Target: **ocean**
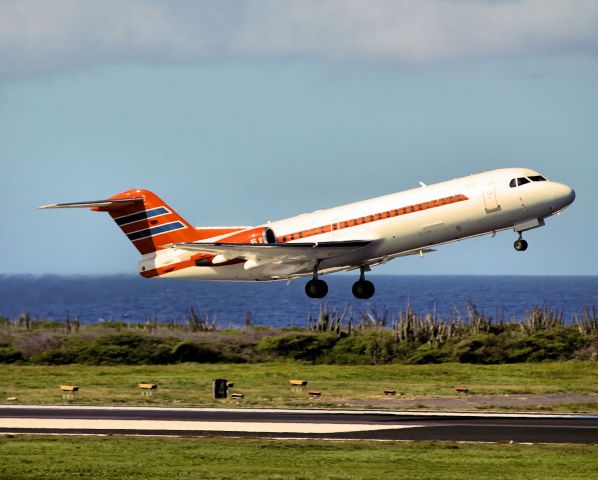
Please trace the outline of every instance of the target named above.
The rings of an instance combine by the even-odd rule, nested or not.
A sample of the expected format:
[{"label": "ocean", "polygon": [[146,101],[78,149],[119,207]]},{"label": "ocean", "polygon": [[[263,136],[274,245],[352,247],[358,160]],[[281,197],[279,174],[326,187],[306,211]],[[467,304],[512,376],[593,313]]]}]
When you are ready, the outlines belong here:
[{"label": "ocean", "polygon": [[564,312],[567,322],[584,306],[598,305],[598,276],[414,276],[370,275],[366,277],[375,283],[377,294],[370,300],[356,300],[350,292],[356,276],[339,274],[325,277],[329,285],[329,295],[323,300],[308,299],[304,293],[305,279],[294,280],[289,286],[284,282],[262,282],[248,283],[163,280],[124,275],[104,276],[41,276],[7,275],[0,276],[0,315],[13,319],[25,312],[37,317],[62,321],[68,316],[78,316],[83,323],[109,321],[142,322],[153,316],[159,321],[174,319],[184,320],[186,310],[192,305],[216,318],[220,327],[243,325],[249,312],[253,324],[273,326],[306,326],[309,311],[315,314],[323,302],[331,309],[341,310],[348,305],[356,313],[374,308],[380,312],[386,309],[391,316],[409,305],[416,311],[422,313],[434,312],[445,316],[464,315],[470,299],[486,315],[507,317],[521,316],[535,306],[544,305]]}]

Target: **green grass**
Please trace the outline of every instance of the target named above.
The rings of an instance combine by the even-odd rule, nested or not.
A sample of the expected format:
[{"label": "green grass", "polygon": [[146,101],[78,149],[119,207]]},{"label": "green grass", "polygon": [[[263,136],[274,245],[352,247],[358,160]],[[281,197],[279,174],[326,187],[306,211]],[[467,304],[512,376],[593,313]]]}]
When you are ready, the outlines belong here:
[{"label": "green grass", "polygon": [[[82,387],[75,403],[90,404],[137,404],[150,403],[170,405],[218,405],[211,397],[211,381],[215,378],[226,378],[235,384],[235,391],[245,393],[244,406],[275,406],[342,405],[350,400],[366,401],[383,398],[383,388],[391,388],[408,395],[425,395],[444,396],[455,395],[454,386],[468,386],[471,394],[532,394],[564,392],[593,394],[598,393],[598,362],[569,361],[556,362],[483,366],[467,364],[351,366],[323,365],[308,365],[290,362],[247,364],[187,364],[156,366],[94,366],[78,365],[56,366],[30,366],[0,365],[0,403],[9,397],[18,397],[17,403],[62,403],[60,384],[73,384]],[[293,378],[309,380],[308,388],[322,391],[322,397],[314,402],[305,392],[292,392],[288,381]],[[139,382],[159,383],[159,388],[151,399],[143,399],[137,386]]]},{"label": "green grass", "polygon": [[549,445],[461,444],[434,442],[343,442],[217,438],[97,437],[0,436],[0,478],[13,480],[82,478],[103,479],[220,479],[284,480],[291,479],[337,479],[341,480],[383,478],[418,480],[449,479],[546,479],[550,478],[587,480],[598,476],[598,446],[581,445],[553,446]]}]

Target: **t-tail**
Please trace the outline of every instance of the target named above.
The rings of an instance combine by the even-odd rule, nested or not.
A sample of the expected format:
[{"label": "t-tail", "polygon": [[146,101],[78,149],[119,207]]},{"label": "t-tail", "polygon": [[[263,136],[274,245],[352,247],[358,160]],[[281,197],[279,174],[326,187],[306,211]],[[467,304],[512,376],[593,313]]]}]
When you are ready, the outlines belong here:
[{"label": "t-tail", "polygon": [[149,190],[132,189],[103,200],[89,201],[46,205],[38,208],[89,208],[95,211],[107,212],[123,232],[142,255],[154,252],[174,243],[191,242],[198,240],[200,236],[195,228],[193,227],[155,194]]}]

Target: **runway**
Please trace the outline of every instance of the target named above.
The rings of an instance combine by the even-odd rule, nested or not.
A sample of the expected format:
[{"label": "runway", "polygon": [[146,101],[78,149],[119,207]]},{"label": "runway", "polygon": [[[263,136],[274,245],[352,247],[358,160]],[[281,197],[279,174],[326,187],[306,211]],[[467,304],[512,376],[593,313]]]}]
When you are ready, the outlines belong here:
[{"label": "runway", "polygon": [[214,408],[120,407],[96,406],[80,406],[0,405],[0,433],[98,434],[224,436],[252,436],[256,437],[396,440],[437,440],[487,442],[551,443],[575,443],[598,444],[598,416],[568,414],[556,415],[531,414],[397,411],[355,410]]}]

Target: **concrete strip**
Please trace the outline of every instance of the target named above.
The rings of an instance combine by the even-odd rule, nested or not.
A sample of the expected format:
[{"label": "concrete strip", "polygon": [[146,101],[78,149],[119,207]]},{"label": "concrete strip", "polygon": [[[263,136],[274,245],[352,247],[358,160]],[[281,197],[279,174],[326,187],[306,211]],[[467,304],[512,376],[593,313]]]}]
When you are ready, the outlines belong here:
[{"label": "concrete strip", "polygon": [[586,414],[567,413],[561,414],[514,412],[493,412],[461,411],[397,410],[320,409],[316,408],[312,409],[299,408],[295,409],[281,408],[247,408],[239,407],[233,408],[211,407],[168,407],[157,406],[153,407],[141,406],[79,405],[48,405],[38,404],[34,405],[0,404],[0,409],[24,409],[83,410],[128,411],[153,411],[206,412],[236,412],[259,413],[323,414],[380,415],[406,416],[467,417],[508,418],[580,419],[597,419],[598,415]]},{"label": "concrete strip", "polygon": [[303,433],[307,434],[320,433],[338,433],[400,429],[417,427],[420,425],[377,425],[355,424],[305,423],[276,423],[254,422],[227,422],[136,420],[96,420],[64,419],[0,418],[0,428],[7,429],[40,429],[57,430],[74,429],[81,430],[121,430],[184,431],[235,432],[266,433]]}]

